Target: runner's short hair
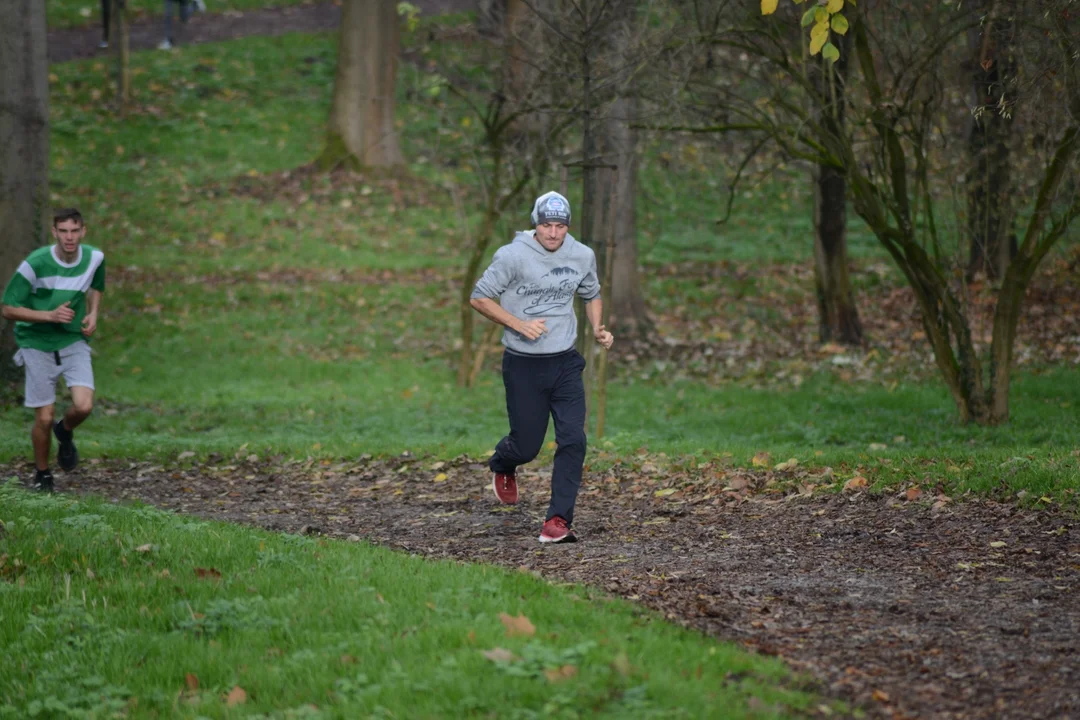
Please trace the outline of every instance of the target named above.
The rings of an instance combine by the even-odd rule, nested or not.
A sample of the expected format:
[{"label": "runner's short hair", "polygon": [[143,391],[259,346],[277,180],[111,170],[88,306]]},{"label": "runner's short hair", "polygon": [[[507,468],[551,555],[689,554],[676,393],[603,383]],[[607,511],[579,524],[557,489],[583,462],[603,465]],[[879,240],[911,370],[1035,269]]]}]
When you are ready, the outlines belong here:
[{"label": "runner's short hair", "polygon": [[62,208],[54,211],[53,216],[53,227],[57,226],[61,222],[72,220],[76,222],[81,226],[84,225],[84,220],[79,210],[75,208]]}]

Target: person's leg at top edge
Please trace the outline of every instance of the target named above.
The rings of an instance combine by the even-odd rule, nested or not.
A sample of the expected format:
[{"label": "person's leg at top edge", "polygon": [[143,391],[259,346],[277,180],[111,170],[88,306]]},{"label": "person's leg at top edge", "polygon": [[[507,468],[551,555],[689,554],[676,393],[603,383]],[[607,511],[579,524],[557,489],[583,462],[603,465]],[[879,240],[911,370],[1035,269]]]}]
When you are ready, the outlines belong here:
[{"label": "person's leg at top edge", "polygon": [[582,375],[585,365],[584,358],[575,350],[560,357],[551,398],[551,410],[554,418],[557,449],[555,454],[551,485],[551,498],[539,540],[543,543],[573,542],[577,539],[572,527],[576,500],[581,483],[586,447],[585,421],[586,417],[586,401]]},{"label": "person's leg at top edge", "polygon": [[549,401],[542,370],[543,358],[530,358],[505,351],[502,366],[510,433],[498,443],[488,463],[492,473],[492,488],[497,498],[504,504],[516,504],[519,497],[516,473],[518,467],[532,461],[538,455],[547,431],[549,411]]},{"label": "person's leg at top edge", "polygon": [[172,28],[172,15],[173,9],[172,7],[174,0],[164,0],[163,7],[163,23],[164,35],[163,40],[158,44],[158,49],[163,50],[169,50],[173,48],[174,44],[174,38]]},{"label": "person's leg at top edge", "polygon": [[111,17],[110,13],[112,0],[101,0],[102,30],[102,37],[99,43],[98,47],[103,49],[109,47],[109,37]]}]

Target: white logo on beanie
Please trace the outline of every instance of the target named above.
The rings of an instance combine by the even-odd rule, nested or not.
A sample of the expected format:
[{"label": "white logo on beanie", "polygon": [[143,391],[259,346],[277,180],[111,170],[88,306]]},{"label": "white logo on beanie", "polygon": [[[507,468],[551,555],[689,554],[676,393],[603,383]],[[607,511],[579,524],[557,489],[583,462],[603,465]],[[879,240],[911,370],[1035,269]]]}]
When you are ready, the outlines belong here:
[{"label": "white logo on beanie", "polygon": [[569,201],[557,192],[551,191],[537,198],[531,216],[534,226],[551,221],[569,224],[571,216]]}]

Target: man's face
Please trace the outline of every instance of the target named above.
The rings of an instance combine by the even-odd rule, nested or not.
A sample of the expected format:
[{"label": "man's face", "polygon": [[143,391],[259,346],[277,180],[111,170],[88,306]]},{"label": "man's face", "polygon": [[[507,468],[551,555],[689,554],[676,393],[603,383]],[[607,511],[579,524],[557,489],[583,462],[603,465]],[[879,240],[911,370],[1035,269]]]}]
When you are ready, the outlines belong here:
[{"label": "man's face", "polygon": [[564,242],[569,227],[565,224],[552,222],[548,222],[536,226],[536,238],[544,248],[550,252],[558,250]]},{"label": "man's face", "polygon": [[77,221],[71,219],[67,219],[55,224],[52,228],[52,233],[62,251],[67,254],[72,254],[76,252],[85,234],[85,226]]}]

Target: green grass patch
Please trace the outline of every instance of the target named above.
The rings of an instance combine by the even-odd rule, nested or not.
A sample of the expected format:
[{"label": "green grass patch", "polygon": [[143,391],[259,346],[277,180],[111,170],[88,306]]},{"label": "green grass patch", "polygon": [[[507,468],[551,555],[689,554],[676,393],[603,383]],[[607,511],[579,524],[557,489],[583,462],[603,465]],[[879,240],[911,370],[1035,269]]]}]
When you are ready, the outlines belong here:
[{"label": "green grass patch", "polygon": [[[0,717],[235,717],[330,717],[690,718],[714,716],[721,707],[725,717],[780,717],[809,708],[812,702],[779,661],[751,655],[666,623],[652,612],[581,587],[553,587],[526,573],[410,557],[365,545],[278,534],[177,516],[146,507],[120,507],[97,501],[27,494],[10,484],[0,487],[0,641]],[[536,634],[508,637],[499,613],[529,618]],[[517,659],[495,663],[482,654],[500,647]]]}]

